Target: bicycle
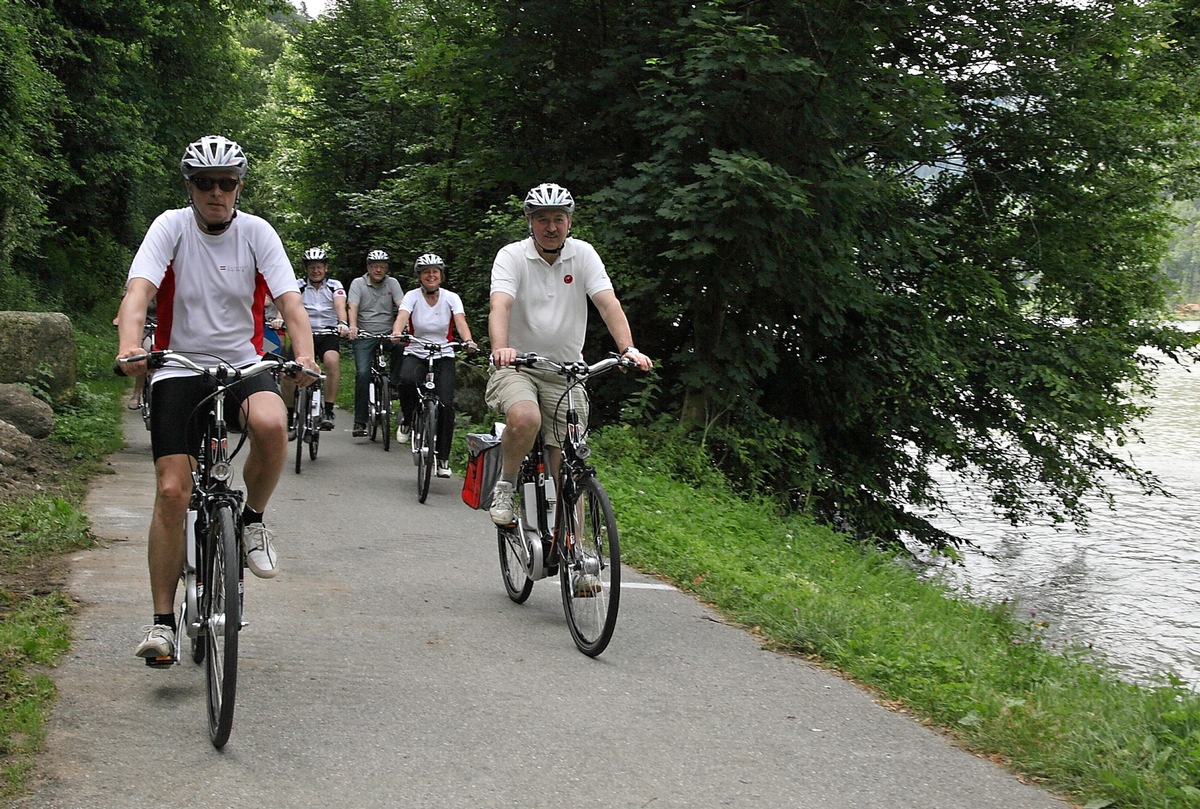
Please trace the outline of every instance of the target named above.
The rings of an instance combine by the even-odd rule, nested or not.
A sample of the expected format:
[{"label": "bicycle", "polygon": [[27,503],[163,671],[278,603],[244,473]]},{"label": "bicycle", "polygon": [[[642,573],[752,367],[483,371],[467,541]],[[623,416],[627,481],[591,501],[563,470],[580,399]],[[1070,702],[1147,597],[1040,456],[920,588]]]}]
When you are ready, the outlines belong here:
[{"label": "bicycle", "polygon": [[[186,560],[181,576],[184,586],[176,626],[189,637],[190,655],[195,664],[206,663],[206,700],[210,740],[217,749],[224,747],[232,728],[237,684],[239,631],[245,626],[242,527],[243,492],[231,485],[233,475],[232,462],[246,440],[245,432],[231,453],[228,448],[228,430],[225,414],[225,397],[230,384],[267,372],[305,373],[314,375],[299,365],[272,354],[242,370],[218,360],[206,367],[182,354],[166,349],[120,361],[127,363],[145,360],[151,370],[173,364],[202,374],[214,382],[215,390],[204,400],[212,404],[193,470],[193,486],[186,519]],[[179,662],[182,644],[176,643],[172,665]],[[124,375],[120,364],[115,371]]]},{"label": "bicycle", "polygon": [[374,339],[378,340],[372,353],[370,376],[368,387],[368,437],[373,443],[381,430],[383,439],[383,449],[390,452],[392,413],[392,399],[390,383],[390,359],[392,334],[359,332],[358,339]]},{"label": "bicycle", "polygon": [[441,406],[435,386],[434,361],[441,356],[441,350],[445,348],[455,349],[467,347],[468,343],[461,341],[438,342],[427,340],[411,334],[405,334],[405,342],[416,343],[425,353],[427,368],[424,382],[416,386],[419,399],[413,414],[413,422],[411,426],[411,447],[414,464],[417,469],[418,499],[421,504],[426,501],[437,458],[437,437]]},{"label": "bicycle", "polygon": [[[294,468],[296,475],[301,473],[302,461],[306,446],[310,460],[315,461],[318,455],[321,426],[324,414],[323,386],[318,383],[304,387],[297,387],[295,393],[295,459]],[[339,330],[334,327],[312,329],[313,335],[340,334]]]},{"label": "bicycle", "polygon": [[614,354],[591,365],[582,362],[560,363],[536,354],[524,354],[514,361],[513,366],[533,368],[543,366],[566,378],[566,436],[559,436],[562,451],[557,486],[548,474],[544,438],[539,434],[530,453],[523,459],[515,492],[513,524],[498,527],[498,550],[503,582],[509,598],[517,604],[527,601],[536,580],[558,574],[565,615],[574,642],[579,650],[592,658],[603,652],[612,638],[619,608],[621,567],[617,528],[612,504],[592,465],[587,463],[590,452],[574,401],[576,392],[586,396],[585,380],[616,368],[638,367],[634,361]]}]

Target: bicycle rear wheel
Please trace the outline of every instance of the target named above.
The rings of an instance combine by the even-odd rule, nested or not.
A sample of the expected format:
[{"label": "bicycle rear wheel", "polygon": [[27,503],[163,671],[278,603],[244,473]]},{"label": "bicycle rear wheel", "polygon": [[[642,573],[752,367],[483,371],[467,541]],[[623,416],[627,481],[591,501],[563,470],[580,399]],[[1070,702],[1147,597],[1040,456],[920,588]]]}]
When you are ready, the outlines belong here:
[{"label": "bicycle rear wheel", "polygon": [[418,423],[419,431],[414,431],[414,450],[416,454],[419,502],[424,503],[427,497],[431,479],[433,475],[436,451],[436,433],[438,413],[438,402],[427,399],[421,406]]},{"label": "bicycle rear wheel", "polygon": [[612,638],[618,613],[620,593],[620,552],[614,512],[607,493],[596,478],[590,477],[583,481],[571,503],[562,503],[559,518],[558,546],[562,556],[559,573],[564,610],[575,645],[585,654],[594,657],[603,652]]},{"label": "bicycle rear wheel", "polygon": [[515,526],[497,526],[498,547],[501,572],[506,592],[511,600],[519,604],[524,603],[530,596],[534,581],[530,576],[532,566],[530,557],[532,552],[522,517],[524,507],[521,494],[522,486],[518,485],[514,499]]},{"label": "bicycle rear wheel", "polygon": [[310,407],[307,392],[301,387],[297,392],[295,404],[294,420],[295,434],[295,464],[294,468],[296,475],[301,472],[304,447],[308,424],[307,414]]},{"label": "bicycle rear wheel", "polygon": [[206,585],[202,611],[205,616],[207,702],[210,738],[214,747],[221,748],[227,742],[232,726],[235,703],[238,662],[238,637],[241,621],[241,602],[239,584],[241,569],[240,542],[231,508],[227,503],[217,507],[211,526],[206,563]]}]

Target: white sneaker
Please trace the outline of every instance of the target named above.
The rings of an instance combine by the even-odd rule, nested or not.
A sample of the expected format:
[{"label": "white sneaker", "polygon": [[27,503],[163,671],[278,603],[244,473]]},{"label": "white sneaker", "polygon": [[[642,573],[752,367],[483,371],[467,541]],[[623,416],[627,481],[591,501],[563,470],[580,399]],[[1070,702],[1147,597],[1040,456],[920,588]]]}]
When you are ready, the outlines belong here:
[{"label": "white sneaker", "polygon": [[501,479],[495,485],[492,495],[492,502],[489,510],[489,514],[493,522],[498,525],[511,525],[514,521],[514,503],[515,489],[513,484]]},{"label": "white sneaker", "polygon": [[436,475],[440,478],[450,478],[452,475],[452,471],[448,462],[439,461],[437,463],[437,468]]},{"label": "white sneaker", "polygon": [[144,637],[134,652],[137,657],[145,658],[150,665],[161,665],[173,663],[175,644],[175,633],[169,626],[158,624],[143,627]]},{"label": "white sneaker", "polygon": [[408,443],[411,433],[410,428],[402,424],[397,426],[396,435],[396,442],[403,444]]},{"label": "white sneaker", "polygon": [[244,526],[244,538],[246,562],[252,573],[259,578],[273,578],[278,572],[278,564],[277,555],[273,545],[273,537],[271,531],[260,522]]}]

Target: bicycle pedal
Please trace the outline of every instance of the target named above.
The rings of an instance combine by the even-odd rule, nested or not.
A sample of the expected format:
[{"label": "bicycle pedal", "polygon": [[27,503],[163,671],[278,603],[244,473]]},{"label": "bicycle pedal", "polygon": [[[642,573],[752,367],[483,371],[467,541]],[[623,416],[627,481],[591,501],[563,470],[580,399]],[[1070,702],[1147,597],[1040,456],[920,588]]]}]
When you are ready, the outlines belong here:
[{"label": "bicycle pedal", "polygon": [[148,667],[157,668],[168,668],[173,666],[176,662],[174,656],[165,656],[167,657],[149,658],[145,658],[145,663]]}]

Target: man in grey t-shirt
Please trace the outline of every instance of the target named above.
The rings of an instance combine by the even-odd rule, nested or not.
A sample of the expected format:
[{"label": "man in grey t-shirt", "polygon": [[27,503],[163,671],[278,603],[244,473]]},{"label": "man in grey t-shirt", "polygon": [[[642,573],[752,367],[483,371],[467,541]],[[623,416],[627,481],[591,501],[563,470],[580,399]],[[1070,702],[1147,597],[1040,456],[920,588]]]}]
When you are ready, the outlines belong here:
[{"label": "man in grey t-shirt", "polygon": [[[348,298],[350,331],[356,368],[355,391],[355,414],[352,436],[357,437],[365,436],[368,407],[368,391],[372,354],[382,338],[360,338],[359,333],[388,334],[395,333],[395,323],[404,292],[399,282],[388,275],[389,267],[389,255],[381,250],[372,250],[367,254],[366,273],[352,281]],[[398,346],[390,345],[392,384],[396,382],[399,361]]]}]

